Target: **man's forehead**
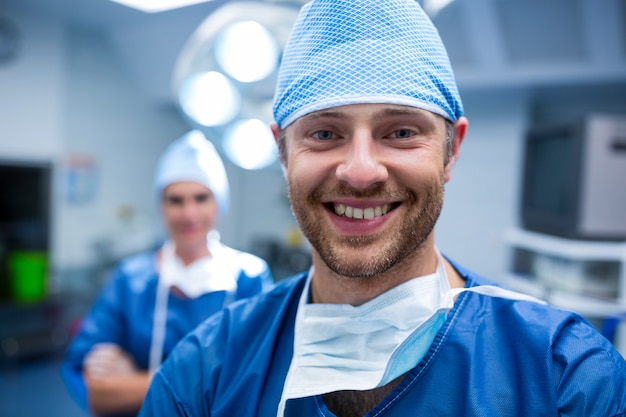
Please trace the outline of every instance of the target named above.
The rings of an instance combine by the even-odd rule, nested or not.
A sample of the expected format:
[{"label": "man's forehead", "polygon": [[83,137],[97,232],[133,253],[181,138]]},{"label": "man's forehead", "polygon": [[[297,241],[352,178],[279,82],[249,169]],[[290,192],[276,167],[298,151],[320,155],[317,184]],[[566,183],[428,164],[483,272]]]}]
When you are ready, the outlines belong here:
[{"label": "man's forehead", "polygon": [[444,119],[442,116],[420,108],[410,106],[384,103],[362,103],[334,107],[313,112],[303,116],[296,120],[294,124],[300,124],[314,121],[318,119],[348,119],[363,116],[378,119],[387,117],[402,116],[408,116],[417,120],[432,121],[439,119]]}]

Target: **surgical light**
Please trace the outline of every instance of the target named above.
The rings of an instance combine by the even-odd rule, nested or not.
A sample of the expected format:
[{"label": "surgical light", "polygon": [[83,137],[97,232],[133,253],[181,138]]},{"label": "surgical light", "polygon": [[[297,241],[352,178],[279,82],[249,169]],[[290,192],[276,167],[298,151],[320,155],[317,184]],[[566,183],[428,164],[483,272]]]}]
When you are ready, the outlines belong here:
[{"label": "surgical light", "polygon": [[211,0],[111,0],[111,1],[148,13],[155,13],[189,6],[210,1]]},{"label": "surgical light", "polygon": [[433,18],[443,9],[455,0],[423,0],[423,8],[426,13],[432,18]]},{"label": "surgical light", "polygon": [[182,84],[179,91],[179,101],[184,112],[195,121],[206,127],[223,125],[231,120],[239,113],[241,102],[240,92],[230,81],[227,77],[220,73],[215,71],[206,72],[193,74],[186,78]]},{"label": "surgical light", "polygon": [[264,168],[275,162],[277,158],[277,149],[270,129],[267,124],[258,119],[239,120],[228,127],[224,134],[222,146],[225,153],[235,164],[245,169],[252,170]]},{"label": "surgical light", "polygon": [[215,54],[217,62],[227,74],[241,82],[252,82],[261,80],[273,73],[277,66],[280,54],[280,49],[273,35],[259,23],[255,21],[244,21],[231,24],[222,30],[215,42]]},{"label": "surgical light", "polygon": [[278,67],[283,49],[298,13],[300,4],[307,0],[273,0],[269,2],[247,1],[231,1],[216,9],[195,29],[182,48],[172,74],[172,87],[180,108],[193,128],[201,130],[214,144],[220,153],[235,165],[248,170],[277,167],[278,154],[269,125],[272,118],[272,104]]}]

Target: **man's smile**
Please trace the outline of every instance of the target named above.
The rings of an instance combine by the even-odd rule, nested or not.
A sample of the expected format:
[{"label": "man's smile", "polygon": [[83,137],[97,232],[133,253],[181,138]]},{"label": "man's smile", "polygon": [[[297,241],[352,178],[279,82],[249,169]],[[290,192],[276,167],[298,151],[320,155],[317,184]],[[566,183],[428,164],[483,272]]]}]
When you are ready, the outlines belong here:
[{"label": "man's smile", "polygon": [[368,207],[356,207],[340,203],[333,203],[333,209],[335,213],[339,216],[343,216],[352,219],[371,219],[382,216],[388,213],[391,207],[391,204],[385,204]]}]

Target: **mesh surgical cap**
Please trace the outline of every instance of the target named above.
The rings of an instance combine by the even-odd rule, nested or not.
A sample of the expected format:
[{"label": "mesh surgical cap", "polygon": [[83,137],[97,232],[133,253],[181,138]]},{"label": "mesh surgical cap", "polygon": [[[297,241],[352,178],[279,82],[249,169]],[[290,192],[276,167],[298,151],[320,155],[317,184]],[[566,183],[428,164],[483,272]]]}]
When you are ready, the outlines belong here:
[{"label": "mesh surgical cap", "polygon": [[203,133],[197,130],[192,130],[169,145],[161,157],[158,163],[155,178],[155,194],[160,202],[165,188],[172,183],[190,181],[199,183],[210,189],[216,200],[220,214],[226,214],[229,204],[229,185],[225,169],[221,159],[212,143],[207,140]]},{"label": "mesh surgical cap", "polygon": [[313,112],[343,105],[365,103],[382,103],[412,106],[436,113],[453,122],[463,114],[461,101],[447,53],[435,27],[415,0],[315,0],[302,7],[285,48],[279,73],[273,107],[275,121],[283,129],[299,118]]}]

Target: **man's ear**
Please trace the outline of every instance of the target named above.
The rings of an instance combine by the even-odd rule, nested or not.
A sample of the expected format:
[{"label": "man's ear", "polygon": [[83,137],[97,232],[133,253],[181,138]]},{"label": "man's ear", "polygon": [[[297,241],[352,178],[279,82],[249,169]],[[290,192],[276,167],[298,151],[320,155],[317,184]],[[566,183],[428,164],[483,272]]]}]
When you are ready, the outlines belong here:
[{"label": "man's ear", "polygon": [[280,162],[281,162],[281,167],[286,178],[286,171],[285,148],[285,143],[281,143],[281,141],[284,142],[284,135],[282,131],[278,125],[274,122],[270,123],[270,128],[274,137],[275,142],[278,149]]},{"label": "man's ear", "polygon": [[281,130],[279,126],[278,126],[276,122],[271,122],[270,124],[270,128],[273,134],[275,140],[278,146],[278,141],[280,136]]},{"label": "man's ear", "polygon": [[452,170],[458,158],[459,154],[460,147],[465,137],[468,125],[468,121],[467,118],[462,116],[458,118],[454,125],[454,137],[452,143],[451,155],[447,164],[444,171],[444,178],[445,182],[449,181],[451,177]]}]

